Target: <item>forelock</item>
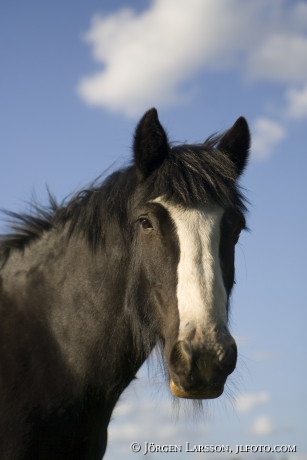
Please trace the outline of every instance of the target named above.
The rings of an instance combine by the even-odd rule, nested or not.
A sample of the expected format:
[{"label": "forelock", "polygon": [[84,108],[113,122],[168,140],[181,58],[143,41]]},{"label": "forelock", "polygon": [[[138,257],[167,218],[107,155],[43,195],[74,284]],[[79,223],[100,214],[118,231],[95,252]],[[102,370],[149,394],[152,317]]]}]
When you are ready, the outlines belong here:
[{"label": "forelock", "polygon": [[245,201],[243,196],[237,183],[237,174],[235,166],[226,154],[215,148],[217,138],[211,138],[206,143],[197,145],[186,145],[176,146],[171,148],[168,156],[158,170],[153,172],[151,176],[146,180],[146,191],[151,200],[162,195],[165,199],[184,206],[193,207],[205,204],[210,204],[214,203],[218,204],[224,208],[235,208],[243,212],[246,210]]}]

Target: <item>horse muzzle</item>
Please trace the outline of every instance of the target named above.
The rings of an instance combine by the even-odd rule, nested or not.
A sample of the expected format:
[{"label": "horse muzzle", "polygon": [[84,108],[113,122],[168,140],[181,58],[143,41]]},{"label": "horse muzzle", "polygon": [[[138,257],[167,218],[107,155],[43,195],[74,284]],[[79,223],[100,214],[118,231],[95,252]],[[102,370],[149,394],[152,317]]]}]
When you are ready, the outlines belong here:
[{"label": "horse muzzle", "polygon": [[219,397],[223,392],[225,383],[227,378],[235,369],[237,358],[237,348],[234,340],[226,328],[223,328],[223,332],[218,334],[213,340],[205,340],[201,343],[198,341],[186,339],[178,340],[172,348],[169,359],[170,385],[171,392],[178,397],[192,399],[211,399]]}]

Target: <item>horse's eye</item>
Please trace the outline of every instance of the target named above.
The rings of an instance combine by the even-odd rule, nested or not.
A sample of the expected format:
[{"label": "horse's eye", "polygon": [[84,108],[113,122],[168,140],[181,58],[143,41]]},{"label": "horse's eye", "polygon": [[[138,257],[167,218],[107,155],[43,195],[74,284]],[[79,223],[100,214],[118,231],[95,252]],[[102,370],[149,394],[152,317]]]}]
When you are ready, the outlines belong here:
[{"label": "horse's eye", "polygon": [[142,228],[142,229],[147,230],[153,229],[153,226],[150,220],[146,217],[141,217],[138,219],[140,224]]}]

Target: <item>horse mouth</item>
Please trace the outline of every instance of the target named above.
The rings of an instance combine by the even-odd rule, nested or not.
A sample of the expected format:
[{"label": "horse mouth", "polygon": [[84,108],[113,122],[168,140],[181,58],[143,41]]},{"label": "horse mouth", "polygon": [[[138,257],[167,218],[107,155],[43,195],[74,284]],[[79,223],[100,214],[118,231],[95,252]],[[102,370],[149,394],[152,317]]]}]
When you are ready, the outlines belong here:
[{"label": "horse mouth", "polygon": [[222,394],[224,389],[224,385],[221,385],[203,389],[198,389],[194,391],[190,390],[186,390],[179,386],[172,380],[170,382],[170,389],[173,395],[181,398],[192,399],[213,399],[218,397]]}]

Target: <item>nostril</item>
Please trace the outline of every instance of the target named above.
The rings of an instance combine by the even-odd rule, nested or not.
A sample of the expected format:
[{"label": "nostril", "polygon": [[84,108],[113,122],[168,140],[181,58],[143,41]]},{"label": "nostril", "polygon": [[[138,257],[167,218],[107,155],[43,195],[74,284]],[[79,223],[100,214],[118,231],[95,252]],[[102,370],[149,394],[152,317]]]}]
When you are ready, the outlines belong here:
[{"label": "nostril", "polygon": [[170,356],[170,364],[173,371],[177,374],[186,374],[191,365],[190,361],[191,353],[191,345],[189,341],[178,341],[173,347]]},{"label": "nostril", "polygon": [[228,350],[228,349],[221,345],[220,344],[217,348],[216,346],[216,356],[218,363],[222,364],[226,359],[227,358]]},{"label": "nostril", "polygon": [[234,341],[229,345],[227,346],[222,348],[222,352],[221,350],[218,355],[219,366],[225,371],[229,374],[233,372],[235,368],[237,360],[237,347]]}]

